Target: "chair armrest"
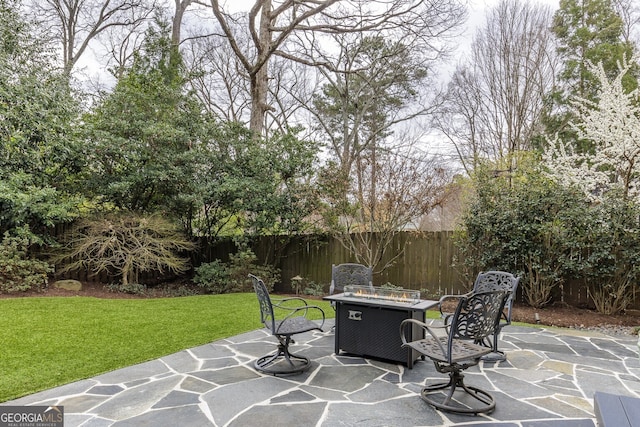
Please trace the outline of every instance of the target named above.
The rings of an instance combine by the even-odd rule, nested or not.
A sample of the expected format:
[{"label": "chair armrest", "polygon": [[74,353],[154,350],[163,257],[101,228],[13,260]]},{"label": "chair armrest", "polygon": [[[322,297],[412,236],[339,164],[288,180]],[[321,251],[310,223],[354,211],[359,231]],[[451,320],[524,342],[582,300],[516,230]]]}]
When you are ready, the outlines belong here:
[{"label": "chair armrest", "polygon": [[[308,306],[308,302],[304,298],[298,297],[287,297],[285,298],[271,298],[273,306],[279,308],[288,309],[297,308],[301,306]],[[291,301],[299,303],[290,307],[286,304]]]},{"label": "chair armrest", "polygon": [[[287,313],[282,320],[297,316],[308,317],[308,309],[316,309],[322,312],[323,323],[324,321],[324,311],[318,306],[312,305],[314,306],[309,305],[307,301],[303,298],[299,297],[287,297],[285,298],[278,298],[272,299],[272,306],[276,309],[288,311],[288,315]],[[299,313],[303,312],[303,314]]]},{"label": "chair armrest", "polygon": [[442,309],[442,306],[445,301],[449,299],[459,299],[463,297],[469,297],[474,292],[467,292],[469,293],[454,295],[445,295],[440,298],[438,302],[438,310],[439,308],[441,318],[447,319],[453,313],[444,313]]},{"label": "chair armrest", "polygon": [[406,347],[411,343],[407,341],[406,335],[407,327],[411,324],[417,325],[426,332],[430,333],[429,334],[438,345],[442,351],[442,354],[447,354],[447,352],[442,344],[440,339],[434,332],[434,330],[439,329],[443,329],[447,330],[448,326],[446,325],[438,326],[428,325],[421,321],[414,319],[406,319],[401,322],[400,329],[400,334],[402,343],[402,347]]}]

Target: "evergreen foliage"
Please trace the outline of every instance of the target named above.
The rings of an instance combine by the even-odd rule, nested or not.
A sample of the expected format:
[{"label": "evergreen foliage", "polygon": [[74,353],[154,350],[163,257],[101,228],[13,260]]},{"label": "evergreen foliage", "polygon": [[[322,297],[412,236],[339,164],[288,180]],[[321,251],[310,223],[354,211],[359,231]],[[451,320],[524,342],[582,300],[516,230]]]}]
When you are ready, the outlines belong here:
[{"label": "evergreen foliage", "polygon": [[521,284],[526,301],[533,307],[542,307],[550,302],[565,280],[575,276],[580,267],[580,238],[586,205],[578,193],[567,190],[546,176],[537,159],[519,160],[520,168],[509,176],[497,176],[486,166],[477,172],[474,178],[474,192],[462,221],[463,228],[456,234],[457,244],[461,252],[461,261],[465,264],[457,266],[466,270],[473,278],[479,271],[502,270],[517,273],[522,277]]},{"label": "evergreen foliage", "polygon": [[88,158],[90,167],[86,183],[92,195],[101,201],[126,210],[145,213],[165,211],[175,218],[183,218],[196,209],[186,196],[195,191],[193,177],[198,157],[198,147],[207,129],[207,118],[201,114],[201,109],[195,100],[183,92],[183,79],[178,55],[171,55],[172,46],[170,42],[169,29],[164,23],[158,22],[159,29],[148,31],[144,50],[136,53],[132,66],[118,82],[114,89],[85,119],[85,130]]},{"label": "evergreen foliage", "polygon": [[[564,61],[564,66],[559,75],[560,84],[550,96],[553,106],[545,122],[548,135],[559,134],[561,139],[569,141],[581,152],[588,152],[594,150],[591,142],[579,137],[568,124],[576,118],[570,108],[571,98],[576,97],[597,101],[599,86],[598,79],[590,65],[600,64],[610,78],[616,75],[619,63],[634,56],[635,48],[630,42],[622,39],[622,34],[624,22],[615,10],[612,0],[561,0],[559,8],[556,12],[552,29],[558,40],[559,45],[558,50]],[[623,84],[627,91],[637,88],[640,75],[640,67],[636,64],[631,72],[624,76]]]},{"label": "evergreen foliage", "polygon": [[31,242],[28,237],[11,237],[6,232],[0,244],[0,293],[8,293],[31,290],[41,290],[45,288],[47,284],[47,276],[52,270],[50,266],[45,262],[33,258],[28,255],[28,250]]},{"label": "evergreen foliage", "polygon": [[261,278],[269,290],[272,290],[275,283],[279,282],[279,271],[270,266],[259,265],[256,255],[249,249],[245,248],[230,256],[230,261],[225,263],[220,260],[215,260],[209,263],[204,263],[195,269],[196,272],[193,281],[209,293],[218,294],[234,292],[252,292],[251,280],[247,276],[253,274]]},{"label": "evergreen foliage", "polygon": [[583,274],[589,287],[590,295],[598,310],[606,314],[613,314],[625,310],[633,300],[633,296],[638,289],[637,281],[640,274],[637,261],[640,257],[640,190],[638,186],[640,149],[640,110],[638,106],[639,92],[637,88],[630,91],[625,89],[624,80],[636,62],[621,62],[617,74],[611,78],[601,63],[589,66],[589,71],[598,79],[598,101],[577,97],[572,104],[576,119],[571,125],[579,137],[592,142],[594,150],[583,154],[573,146],[571,140],[553,139],[545,158],[551,177],[566,187],[577,189],[589,205],[584,214],[589,227],[585,227],[581,247],[584,255]]},{"label": "evergreen foliage", "polygon": [[67,80],[61,72],[54,67],[50,46],[46,39],[35,36],[35,27],[18,14],[19,1],[7,0],[0,3],[0,233],[12,232],[18,229],[29,230],[34,243],[41,241],[33,237],[45,237],[48,228],[57,223],[68,221],[77,215],[78,196],[78,176],[83,164],[79,142],[74,136],[73,127],[78,114],[78,104],[69,89]]}]

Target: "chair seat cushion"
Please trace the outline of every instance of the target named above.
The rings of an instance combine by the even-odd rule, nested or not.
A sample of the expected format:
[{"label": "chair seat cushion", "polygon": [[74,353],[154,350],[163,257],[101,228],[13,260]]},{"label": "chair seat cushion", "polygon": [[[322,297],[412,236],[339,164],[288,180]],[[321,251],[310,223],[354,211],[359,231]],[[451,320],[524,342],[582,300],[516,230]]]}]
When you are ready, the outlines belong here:
[{"label": "chair seat cushion", "polygon": [[313,330],[321,330],[321,328],[314,322],[304,317],[300,316],[275,321],[275,331],[271,331],[275,334],[280,335],[291,335],[305,332]]},{"label": "chair seat cushion", "polygon": [[476,344],[469,340],[455,339],[452,342],[451,360],[447,359],[440,346],[441,345],[447,351],[448,339],[446,336],[438,338],[437,342],[435,338],[427,338],[407,343],[407,345],[429,358],[435,361],[446,363],[460,362],[479,358],[484,355],[490,353],[491,349],[485,346]]}]

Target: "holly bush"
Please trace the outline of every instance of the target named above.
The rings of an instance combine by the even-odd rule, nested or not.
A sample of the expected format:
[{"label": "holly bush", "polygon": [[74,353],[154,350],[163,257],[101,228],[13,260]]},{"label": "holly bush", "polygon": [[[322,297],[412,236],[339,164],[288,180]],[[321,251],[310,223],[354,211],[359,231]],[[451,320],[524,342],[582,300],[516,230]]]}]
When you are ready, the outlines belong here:
[{"label": "holly bush", "polygon": [[28,250],[31,243],[27,237],[21,237],[11,236],[6,232],[0,244],[0,293],[7,293],[31,290],[41,290],[47,286],[47,281],[48,273],[53,270],[48,263],[29,257]]}]

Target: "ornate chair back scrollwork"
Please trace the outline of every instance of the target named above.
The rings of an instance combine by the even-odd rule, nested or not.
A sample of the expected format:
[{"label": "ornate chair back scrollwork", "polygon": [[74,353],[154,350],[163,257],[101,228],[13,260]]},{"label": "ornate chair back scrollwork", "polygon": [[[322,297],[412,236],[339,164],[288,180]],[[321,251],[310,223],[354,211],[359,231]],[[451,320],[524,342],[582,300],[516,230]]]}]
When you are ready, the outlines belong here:
[{"label": "ornate chair back scrollwork", "polygon": [[500,322],[494,334],[485,338],[480,343],[492,349],[491,353],[487,354],[483,359],[489,361],[500,361],[507,360],[504,352],[498,349],[498,340],[502,328],[511,324],[511,318],[513,302],[515,297],[520,279],[509,272],[499,271],[486,271],[478,274],[471,292],[461,295],[446,295],[441,297],[439,301],[439,309],[446,325],[449,323],[452,313],[445,313],[443,310],[443,303],[448,300],[467,297],[476,293],[495,291],[507,291],[510,293],[504,309],[501,315]]},{"label": "ornate chair back scrollwork", "polygon": [[[505,304],[511,293],[507,291],[490,291],[461,297],[455,311],[451,316],[449,325],[432,326],[415,319],[407,319],[402,322],[400,328],[402,346],[412,348],[433,361],[438,372],[449,374],[449,381],[426,386],[421,392],[421,399],[443,411],[468,414],[489,413],[495,409],[495,400],[487,391],[465,384],[462,371],[479,363],[482,356],[491,352],[491,348],[477,343],[496,333]],[[408,333],[416,324],[425,331],[424,337],[413,341],[407,341]],[[439,329],[445,331],[445,334],[435,332]]]},{"label": "ornate chair back scrollwork", "polygon": [[[320,307],[309,305],[304,299],[297,297],[284,298],[280,299],[271,298],[263,281],[254,275],[249,275],[259,302],[261,321],[265,327],[279,342],[277,350],[257,359],[254,365],[258,371],[274,375],[283,375],[300,373],[308,369],[311,363],[307,357],[291,353],[289,349],[290,344],[294,342],[292,336],[298,334],[315,330],[321,331],[324,324],[325,316],[324,312]],[[321,319],[321,325],[309,319],[309,314],[315,311]]]},{"label": "ornate chair back scrollwork", "polygon": [[[372,279],[373,273],[372,268],[361,264],[353,263],[345,263],[337,265],[332,264],[332,275],[329,293],[329,295],[344,292],[344,287],[348,285],[367,286],[373,289],[373,284]],[[335,311],[336,309],[336,303],[332,301],[331,305]],[[331,328],[334,330],[335,326]]]},{"label": "ornate chair back scrollwork", "polygon": [[337,265],[332,265],[332,276],[329,294],[331,295],[338,293],[343,292],[346,285],[350,285],[367,286],[373,288],[372,275],[372,268],[361,264],[351,263],[344,263]]}]

